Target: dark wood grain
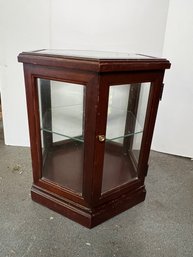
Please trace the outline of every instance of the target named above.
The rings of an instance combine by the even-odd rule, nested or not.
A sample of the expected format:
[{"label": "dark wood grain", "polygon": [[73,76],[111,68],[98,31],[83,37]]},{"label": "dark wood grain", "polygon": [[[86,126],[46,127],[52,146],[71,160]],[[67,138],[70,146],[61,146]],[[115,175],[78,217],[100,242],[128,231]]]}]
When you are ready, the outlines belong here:
[{"label": "dark wood grain", "polygon": [[[89,228],[95,226],[121,212],[137,204],[145,199],[146,192],[144,183],[148,168],[148,161],[152,138],[165,70],[170,67],[170,63],[165,59],[152,58],[142,59],[116,59],[84,58],[69,56],[43,55],[39,52],[29,52],[19,54],[18,59],[24,66],[25,83],[28,114],[33,174],[33,182],[31,193],[33,200]],[[100,142],[99,135],[105,135],[107,126],[109,87],[132,83],[132,92],[128,101],[128,109],[136,116],[138,105],[140,84],[148,81],[151,85],[148,102],[141,145],[138,162],[134,162],[131,155],[125,154],[125,150],[130,148],[132,138],[125,139],[123,144],[112,141]],[[43,132],[44,143],[47,153],[43,159],[42,152],[40,126],[40,115],[44,116],[47,109],[51,107],[50,80],[84,85],[84,96],[83,134],[78,136],[85,139],[82,143],[72,139],[63,140],[54,144],[51,132]],[[40,87],[42,107],[39,106],[38,91],[38,77],[45,87]],[[134,129],[135,125],[125,117],[126,121],[125,131]],[[51,115],[48,120],[51,131],[52,123]]]},{"label": "dark wood grain", "polygon": [[141,58],[135,59],[102,59],[84,58],[76,56],[67,56],[47,55],[36,52],[22,52],[18,57],[18,61],[35,65],[38,64],[43,66],[56,67],[71,68],[79,70],[91,71],[100,72],[109,72],[124,71],[147,70],[164,70],[170,67],[170,63],[164,59],[155,58],[145,59]]}]

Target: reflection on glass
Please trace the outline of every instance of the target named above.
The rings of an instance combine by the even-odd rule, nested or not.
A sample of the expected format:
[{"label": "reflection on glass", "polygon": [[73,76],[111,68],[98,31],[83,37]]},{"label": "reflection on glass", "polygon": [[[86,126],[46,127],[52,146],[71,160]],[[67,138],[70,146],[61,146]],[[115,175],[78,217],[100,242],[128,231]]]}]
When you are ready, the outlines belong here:
[{"label": "reflection on glass", "polygon": [[124,59],[128,60],[133,59],[152,59],[152,57],[139,54],[125,53],[116,52],[102,51],[84,50],[71,50],[65,49],[67,50],[53,49],[46,49],[37,51],[36,50],[36,54],[51,55],[67,56],[74,57],[72,56],[83,58],[106,59]]},{"label": "reflection on glass", "polygon": [[102,192],[105,192],[137,178],[137,168],[139,157],[144,127],[145,118],[150,87],[150,83],[144,83],[140,84],[135,84],[114,86],[110,86],[108,109],[108,113],[106,134],[105,151],[103,173]]},{"label": "reflection on glass", "polygon": [[43,162],[42,172],[42,176],[54,182],[78,193],[82,192],[83,162],[84,140],[84,96],[85,90],[84,86],[80,85],[62,82],[52,81],[42,79],[38,79],[39,108],[40,114],[41,133]]},{"label": "reflection on glass", "polygon": [[[145,119],[147,106],[149,94],[150,87],[150,83],[143,83],[140,89],[139,97],[136,109],[135,111],[136,115],[136,120],[135,129],[137,130],[139,126],[142,128],[143,131]],[[135,133],[133,136],[131,148],[131,154],[133,154],[134,158],[138,164],[141,145],[141,144],[143,133]]]}]

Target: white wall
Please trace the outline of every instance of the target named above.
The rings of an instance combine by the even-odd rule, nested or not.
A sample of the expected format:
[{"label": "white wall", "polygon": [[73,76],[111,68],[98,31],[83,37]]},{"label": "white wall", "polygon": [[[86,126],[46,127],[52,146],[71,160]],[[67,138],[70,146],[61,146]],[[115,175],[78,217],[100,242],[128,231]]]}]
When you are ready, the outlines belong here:
[{"label": "white wall", "polygon": [[5,132],[5,143],[12,145],[28,145],[28,135],[26,109],[22,69],[22,65],[17,63],[17,58],[18,53],[24,50],[29,50],[52,47],[53,48],[69,48],[124,51],[131,52],[137,52],[160,56],[162,52],[167,16],[168,4],[169,0],[92,0],[94,1],[86,0],[79,1],[71,0],[19,0],[15,1],[7,0],[6,1],[0,0],[0,33],[1,37],[0,44],[0,63],[2,87],[3,117]]},{"label": "white wall", "polygon": [[51,45],[52,48],[62,48],[108,50],[136,52],[140,52],[157,56],[162,54],[163,43],[167,16],[168,4],[168,0],[101,0],[83,0],[79,1],[73,0],[52,0]]},{"label": "white wall", "polygon": [[165,88],[162,101],[160,104],[153,144],[153,149],[163,152],[170,153],[182,156],[185,156],[193,158],[193,17],[192,13],[193,7],[193,1],[184,1],[183,3],[179,0],[170,0],[168,18],[163,55],[168,57],[172,64],[171,70],[166,72],[165,81]]},{"label": "white wall", "polygon": [[17,62],[17,56],[19,52],[26,50],[30,50],[49,47],[49,11],[50,13],[49,5],[49,1],[45,0],[19,0],[15,1],[9,0],[0,0],[0,82],[2,98],[4,134],[5,138],[5,143],[9,145],[19,145],[24,146],[29,145],[28,127],[27,120],[27,114],[25,98],[24,83],[22,65]]}]

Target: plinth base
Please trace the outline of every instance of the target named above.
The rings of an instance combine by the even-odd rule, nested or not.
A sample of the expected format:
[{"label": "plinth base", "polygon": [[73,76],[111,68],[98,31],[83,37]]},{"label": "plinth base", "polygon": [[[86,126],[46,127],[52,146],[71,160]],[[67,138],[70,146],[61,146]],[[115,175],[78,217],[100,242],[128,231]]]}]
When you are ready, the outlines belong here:
[{"label": "plinth base", "polygon": [[116,199],[115,199],[93,209],[84,209],[79,206],[72,205],[68,203],[65,199],[58,198],[51,193],[46,192],[34,185],[33,184],[31,191],[32,200],[33,200],[67,217],[88,228],[91,228],[120,213],[132,207],[145,200],[146,191],[144,186],[141,187],[132,192],[129,192]]}]

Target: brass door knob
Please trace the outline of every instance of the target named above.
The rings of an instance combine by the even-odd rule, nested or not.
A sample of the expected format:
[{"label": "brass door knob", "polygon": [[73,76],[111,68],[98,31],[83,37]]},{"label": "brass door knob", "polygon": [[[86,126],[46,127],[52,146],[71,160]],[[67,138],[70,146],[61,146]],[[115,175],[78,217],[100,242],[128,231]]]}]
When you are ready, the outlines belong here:
[{"label": "brass door knob", "polygon": [[105,140],[105,135],[99,135],[98,138],[100,142],[104,142]]}]

